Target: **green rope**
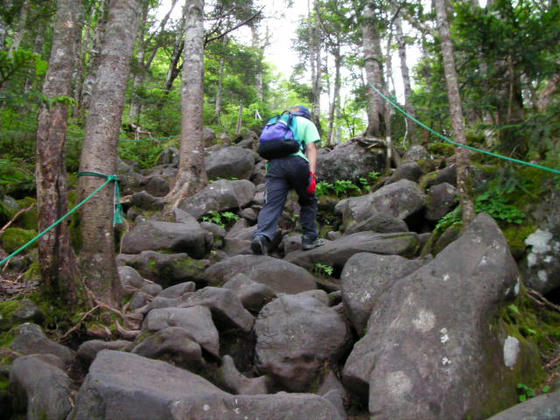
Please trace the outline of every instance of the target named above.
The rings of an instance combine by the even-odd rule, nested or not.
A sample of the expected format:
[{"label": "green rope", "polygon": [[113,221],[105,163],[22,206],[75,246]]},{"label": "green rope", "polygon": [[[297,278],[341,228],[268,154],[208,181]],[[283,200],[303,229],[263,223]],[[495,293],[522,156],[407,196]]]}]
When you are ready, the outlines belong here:
[{"label": "green rope", "polygon": [[450,143],[456,146],[464,148],[491,156],[506,160],[540,169],[551,172],[556,174],[560,174],[560,170],[555,169],[528,162],[505,156],[473,147],[456,142],[448,138],[424,124],[409,114],[395,103],[395,102],[388,98],[371,83],[369,83],[372,89],[386,101],[408,118],[437,136]]},{"label": "green rope", "polygon": [[136,142],[151,141],[155,141],[166,140],[174,138],[179,137],[179,135],[172,135],[174,136],[170,136],[158,138],[138,139],[120,139],[119,142]]},{"label": "green rope", "polygon": [[104,178],[106,179],[106,183],[110,182],[114,182],[114,204],[115,208],[114,213],[114,218],[113,225],[120,224],[124,223],[123,212],[120,197],[120,191],[118,179],[118,175],[107,175],[99,173],[93,172],[79,172],[77,177],[84,176],[91,176]]},{"label": "green rope", "polygon": [[[0,267],[9,261],[9,260],[34,243],[65,220],[74,213],[88,201],[110,183],[115,181],[115,195],[118,196],[118,207],[120,212],[122,208],[120,204],[120,195],[118,185],[118,179],[116,175],[107,175],[85,172],[83,173],[79,173],[78,176],[88,176],[86,175],[105,177],[106,181],[88,196],[58,220],[51,225],[25,244],[13,252],[1,261],[0,262]],[[122,217],[119,212],[119,219],[122,224]],[[115,223],[117,219],[117,215],[115,215]]]}]

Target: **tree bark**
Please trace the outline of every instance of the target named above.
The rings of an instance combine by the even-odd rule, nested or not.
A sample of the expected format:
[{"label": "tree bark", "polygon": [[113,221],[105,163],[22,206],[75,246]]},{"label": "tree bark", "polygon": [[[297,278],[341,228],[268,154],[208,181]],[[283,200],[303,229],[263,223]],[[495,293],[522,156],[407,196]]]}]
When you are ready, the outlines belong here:
[{"label": "tree bark", "polygon": [[327,136],[327,145],[332,146],[336,143],[335,136],[335,126],[337,111],[340,106],[339,99],[340,101],[341,76],[340,71],[342,63],[342,57],[340,53],[340,46],[337,46],[333,52],[334,57],[335,73],[334,87],[333,98],[329,111],[328,127]]},{"label": "tree bark", "polygon": [[24,0],[24,1],[21,7],[20,14],[18,21],[17,27],[14,35],[12,43],[8,52],[8,55],[11,59],[13,56],[13,52],[19,48],[24,37],[26,32],[26,26],[28,14],[29,14],[30,2],[29,0]]},{"label": "tree bark", "polygon": [[[416,116],[414,107],[411,101],[412,91],[409,70],[407,63],[406,41],[405,42],[402,30],[402,20],[399,14],[395,20],[395,26],[401,70],[401,74],[403,82],[405,102],[405,108],[406,112],[414,117]],[[413,144],[417,142],[416,135],[417,127],[415,122],[407,118],[406,120],[407,130]]]},{"label": "tree bark", "polygon": [[[455,64],[453,47],[451,39],[446,9],[445,0],[436,0],[436,7],[442,50],[444,69],[448,93],[452,126],[454,134],[455,141],[461,144],[466,144],[465,132],[461,101],[458,85]],[[463,225],[465,226],[473,220],[475,216],[475,207],[470,195],[469,186],[469,174],[470,160],[468,150],[461,147],[456,147],[457,182],[458,192],[462,209],[462,215]]]},{"label": "tree bark", "polygon": [[[75,54],[81,33],[81,18],[80,3],[75,0],[58,0],[53,42],[48,70],[42,92],[46,99],[53,102],[50,106],[43,104],[39,112],[37,134],[36,179],[37,187],[38,223],[39,231],[43,231],[68,212],[67,193],[67,182],[65,164],[65,154],[67,123],[67,104],[55,98],[71,96]],[[67,306],[74,308],[87,299],[76,262],[76,257],[70,243],[68,221],[61,223],[40,239],[38,244],[40,268],[43,288],[48,295],[61,298]]]},{"label": "tree bark", "polygon": [[204,74],[204,35],[203,18],[204,0],[186,0],[187,11],[184,49],[185,53],[182,80],[182,118],[181,141],[178,172],[174,187],[167,197],[168,202],[172,208],[176,207],[182,199],[192,195],[201,190],[208,183],[204,161],[204,146],[202,138],[203,126],[203,96]]},{"label": "tree bark", "polygon": [[[133,50],[140,12],[140,0],[111,0],[109,16],[105,31],[106,35],[99,57],[99,65],[88,117],[86,122],[84,143],[81,156],[80,171],[111,175],[116,173],[118,141],[131,55]],[[83,207],[81,221],[83,245],[80,254],[80,265],[87,285],[97,298],[107,304],[115,305],[120,302],[121,288],[116,266],[113,228],[114,200],[113,188],[109,186],[102,190]],[[80,178],[79,186],[81,199],[92,193],[104,180],[98,177],[86,176]]]},{"label": "tree bark", "polygon": [[179,25],[180,29],[175,43],[169,66],[168,72],[164,86],[164,90],[168,93],[171,89],[174,81],[179,73],[179,63],[181,56],[183,52],[184,44],[185,28],[187,16],[188,8],[188,4],[184,4],[181,20]]},{"label": "tree bark", "polygon": [[[362,28],[364,64],[367,84],[371,83],[379,89],[383,89],[382,78],[381,52],[379,35],[377,31],[373,5],[369,2],[364,6]],[[384,134],[381,125],[384,115],[383,105],[379,96],[367,85],[368,97],[368,125],[365,135],[371,137],[383,137]]]}]

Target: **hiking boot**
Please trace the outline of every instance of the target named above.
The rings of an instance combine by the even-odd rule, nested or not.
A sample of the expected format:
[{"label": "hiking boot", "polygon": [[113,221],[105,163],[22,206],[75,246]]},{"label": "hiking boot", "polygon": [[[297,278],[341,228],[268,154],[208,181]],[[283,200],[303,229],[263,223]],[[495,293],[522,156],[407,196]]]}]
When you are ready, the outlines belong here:
[{"label": "hiking boot", "polygon": [[321,238],[316,238],[315,240],[311,241],[303,240],[302,243],[302,249],[305,250],[309,250],[325,245],[325,240]]},{"label": "hiking boot", "polygon": [[263,236],[256,236],[251,243],[251,249],[254,255],[268,255],[268,244],[269,242],[267,238]]}]

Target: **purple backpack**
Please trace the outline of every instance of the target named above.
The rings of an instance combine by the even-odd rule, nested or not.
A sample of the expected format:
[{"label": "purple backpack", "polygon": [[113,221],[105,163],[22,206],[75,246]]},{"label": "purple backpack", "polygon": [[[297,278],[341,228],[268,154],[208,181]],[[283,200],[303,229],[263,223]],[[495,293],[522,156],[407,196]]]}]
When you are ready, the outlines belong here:
[{"label": "purple backpack", "polygon": [[294,118],[294,114],[286,111],[280,115],[273,118],[268,121],[261,134],[259,141],[258,153],[263,158],[268,160],[285,157],[293,154],[302,148],[301,142],[298,140],[297,135]]}]

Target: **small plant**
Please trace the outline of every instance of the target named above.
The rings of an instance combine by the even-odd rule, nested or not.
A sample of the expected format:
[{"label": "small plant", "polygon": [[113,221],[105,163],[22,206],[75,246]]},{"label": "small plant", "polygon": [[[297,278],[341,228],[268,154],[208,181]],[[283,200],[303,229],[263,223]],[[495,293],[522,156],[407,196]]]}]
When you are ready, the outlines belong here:
[{"label": "small plant", "polygon": [[320,196],[328,194],[329,190],[332,190],[333,186],[333,185],[324,181],[321,181],[317,183],[316,188],[315,195]]},{"label": "small plant", "polygon": [[530,398],[536,397],[536,393],[534,389],[522,383],[518,383],[517,385],[517,389],[519,394],[518,398],[519,402],[523,402]]},{"label": "small plant", "polygon": [[376,182],[379,178],[381,174],[378,172],[374,171],[370,171],[369,173],[368,171],[368,177],[371,183],[372,183]]},{"label": "small plant", "polygon": [[313,272],[314,272],[319,275],[325,275],[331,277],[334,271],[333,267],[330,266],[325,264],[317,263],[313,265]]},{"label": "small plant", "polygon": [[360,188],[351,181],[347,180],[337,180],[334,185],[333,189],[336,195],[339,196],[347,195],[351,192],[361,192]]},{"label": "small plant", "polygon": [[213,223],[220,226],[225,228],[239,219],[239,216],[232,212],[226,211],[227,212],[210,211],[208,214],[202,217],[202,220],[208,222]]},{"label": "small plant", "polygon": [[507,200],[502,196],[495,193],[495,191],[488,191],[478,196],[475,200],[477,213],[483,212],[488,214],[497,220],[501,220],[509,223],[522,224],[526,217],[524,213],[516,207],[507,203]]},{"label": "small plant", "polygon": [[362,177],[358,179],[361,185],[362,190],[367,191],[365,192],[370,192],[371,190],[371,185],[369,185],[368,180],[365,178]]}]

